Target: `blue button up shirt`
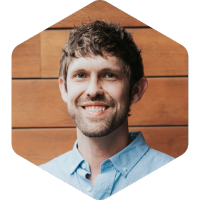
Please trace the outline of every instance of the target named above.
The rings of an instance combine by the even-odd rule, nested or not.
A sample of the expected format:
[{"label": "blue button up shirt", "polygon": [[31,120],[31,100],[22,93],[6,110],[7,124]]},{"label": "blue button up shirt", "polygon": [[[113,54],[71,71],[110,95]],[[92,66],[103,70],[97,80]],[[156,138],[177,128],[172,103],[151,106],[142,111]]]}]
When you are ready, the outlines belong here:
[{"label": "blue button up shirt", "polygon": [[107,198],[113,194],[119,191],[162,166],[174,159],[174,158],[158,151],[150,148],[145,141],[143,136],[141,132],[129,132],[133,140],[128,146],[119,152],[115,155],[103,161],[100,168],[101,174],[98,175],[95,184],[95,188],[92,184],[86,177],[87,174],[91,174],[89,165],[86,160],[82,157],[77,148],[77,141],[76,141],[72,150],[40,166],[41,168],[76,188],[81,191],[98,200]]}]

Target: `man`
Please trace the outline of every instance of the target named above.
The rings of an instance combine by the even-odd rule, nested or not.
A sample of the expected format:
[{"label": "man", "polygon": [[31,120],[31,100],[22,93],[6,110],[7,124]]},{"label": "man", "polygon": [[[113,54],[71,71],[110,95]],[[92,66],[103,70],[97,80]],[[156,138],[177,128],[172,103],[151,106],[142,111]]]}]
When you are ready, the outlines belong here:
[{"label": "man", "polygon": [[147,80],[144,76],[142,60],[140,53],[132,38],[131,34],[127,32],[120,25],[100,21],[96,21],[89,24],[74,28],[71,32],[67,43],[64,47],[60,64],[59,77],[59,84],[62,97],[67,104],[69,113],[76,125],[77,129],[77,140],[72,151],[66,153],[41,166],[40,167],[73,186],[92,197],[96,199],[104,199],[115,193],[174,159],[165,154],[149,148],[144,139],[141,132],[128,132],[128,117],[131,104],[138,102],[144,93],[147,87]]}]

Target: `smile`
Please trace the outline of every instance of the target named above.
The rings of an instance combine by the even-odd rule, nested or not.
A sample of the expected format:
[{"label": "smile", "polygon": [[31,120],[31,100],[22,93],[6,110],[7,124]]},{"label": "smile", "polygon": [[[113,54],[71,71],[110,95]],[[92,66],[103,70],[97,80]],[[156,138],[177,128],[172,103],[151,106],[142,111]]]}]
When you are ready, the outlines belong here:
[{"label": "smile", "polygon": [[108,109],[110,107],[103,103],[94,102],[96,103],[91,103],[85,104],[82,106],[81,106],[85,112],[86,114],[94,116],[98,116],[103,115]]}]

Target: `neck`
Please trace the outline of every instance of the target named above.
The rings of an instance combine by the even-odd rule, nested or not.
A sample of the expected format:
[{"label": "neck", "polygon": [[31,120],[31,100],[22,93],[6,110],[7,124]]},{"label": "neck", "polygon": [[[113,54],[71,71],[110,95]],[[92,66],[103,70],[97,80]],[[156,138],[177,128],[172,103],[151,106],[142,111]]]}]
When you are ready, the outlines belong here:
[{"label": "neck", "polygon": [[93,184],[94,185],[97,175],[100,174],[100,166],[103,161],[111,157],[126,147],[132,140],[128,132],[128,119],[125,119],[125,120],[121,126],[119,127],[114,131],[108,135],[103,137],[89,137],[85,136],[77,127],[78,148],[79,152],[88,163],[90,167],[91,173],[91,174],[88,178]]}]

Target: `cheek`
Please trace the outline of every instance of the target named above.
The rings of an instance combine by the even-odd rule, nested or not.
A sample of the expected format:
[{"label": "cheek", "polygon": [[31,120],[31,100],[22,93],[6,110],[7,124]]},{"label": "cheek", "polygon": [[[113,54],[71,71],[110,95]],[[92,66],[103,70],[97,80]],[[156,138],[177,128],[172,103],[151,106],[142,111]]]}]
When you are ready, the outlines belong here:
[{"label": "cheek", "polygon": [[118,94],[118,96],[117,96],[119,104],[123,107],[125,107],[127,104],[129,99],[129,95],[128,94],[125,90],[121,90]]},{"label": "cheek", "polygon": [[121,84],[117,83],[115,84],[110,84],[110,85],[108,84],[104,87],[107,94],[119,104],[120,104],[120,105],[128,102],[125,100],[129,98],[129,93],[128,86],[124,84]]},{"label": "cheek", "polygon": [[69,83],[68,86],[68,100],[69,104],[74,104],[77,99],[84,93],[85,89],[86,85],[85,87],[85,84],[75,83],[77,84],[71,83]]}]

